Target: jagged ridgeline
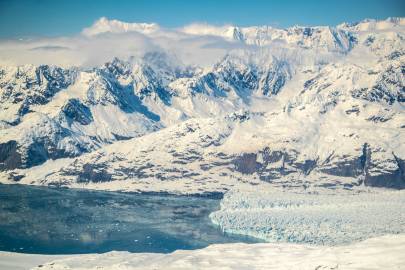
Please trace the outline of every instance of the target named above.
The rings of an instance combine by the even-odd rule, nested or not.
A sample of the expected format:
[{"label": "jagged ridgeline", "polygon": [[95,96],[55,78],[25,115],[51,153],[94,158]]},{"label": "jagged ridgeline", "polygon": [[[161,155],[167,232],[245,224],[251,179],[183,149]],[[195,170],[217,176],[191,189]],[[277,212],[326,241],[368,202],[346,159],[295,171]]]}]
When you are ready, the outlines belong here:
[{"label": "jagged ridgeline", "polygon": [[[224,191],[241,182],[256,184],[263,181],[283,186],[315,186],[348,188],[361,185],[395,188],[405,188],[405,24],[403,18],[392,18],[384,21],[365,21],[355,24],[343,24],[336,27],[295,27],[287,29],[277,29],[269,27],[221,28],[211,34],[240,45],[238,49],[231,50],[210,67],[188,66],[174,61],[170,52],[149,52],[142,56],[128,59],[113,59],[101,66],[93,68],[65,68],[47,65],[0,66],[0,178],[2,182],[127,190],[143,190],[198,193]],[[148,34],[158,30],[156,25],[143,30],[133,27]],[[97,34],[97,27],[84,33],[90,35]],[[185,31],[189,35],[203,35],[194,29],[192,33]],[[103,18],[96,25],[110,23]]]}]

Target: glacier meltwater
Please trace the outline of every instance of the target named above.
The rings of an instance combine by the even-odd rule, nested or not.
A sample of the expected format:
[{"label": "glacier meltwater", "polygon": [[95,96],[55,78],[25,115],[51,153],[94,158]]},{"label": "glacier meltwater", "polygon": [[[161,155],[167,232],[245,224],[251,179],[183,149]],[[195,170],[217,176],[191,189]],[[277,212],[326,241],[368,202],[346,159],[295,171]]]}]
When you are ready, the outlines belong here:
[{"label": "glacier meltwater", "polygon": [[69,189],[60,189],[24,186],[18,185],[0,185],[0,250],[28,253],[57,254],[96,253],[117,250],[135,252],[156,252],[165,253],[180,249],[191,249],[202,248],[214,243],[252,242],[252,239],[231,236],[223,234],[220,229],[213,225],[208,218],[209,213],[217,209],[219,204],[218,199],[180,196],[135,194],[107,192],[84,191]]}]

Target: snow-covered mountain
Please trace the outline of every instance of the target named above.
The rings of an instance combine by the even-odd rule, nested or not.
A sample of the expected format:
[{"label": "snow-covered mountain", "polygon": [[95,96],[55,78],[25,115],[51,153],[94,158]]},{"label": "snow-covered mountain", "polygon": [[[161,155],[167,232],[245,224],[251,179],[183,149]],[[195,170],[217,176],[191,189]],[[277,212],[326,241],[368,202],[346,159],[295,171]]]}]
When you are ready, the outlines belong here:
[{"label": "snow-covered mountain", "polygon": [[2,182],[123,190],[140,190],[199,193],[225,190],[242,183],[259,184],[265,182],[283,186],[315,186],[348,188],[361,185],[400,188],[405,188],[405,19],[392,17],[384,21],[367,20],[353,24],[342,24],[336,27],[296,27],[280,29],[265,26],[249,27],[192,25],[184,28],[170,31],[153,24],[131,24],[102,18],[82,33],[88,36],[112,33],[134,32],[153,37],[175,33],[189,37],[209,35],[245,45],[230,50],[211,67],[187,66],[170,51],[149,52],[140,57],[125,59],[115,58],[101,66],[90,68],[65,68],[49,65],[1,66],[0,72],[0,178]]},{"label": "snow-covered mountain", "polygon": [[109,20],[105,17],[102,17],[94,23],[91,27],[83,29],[82,33],[87,36],[91,36],[100,34],[105,33],[117,33],[134,32],[138,32],[144,34],[150,34],[155,32],[160,29],[159,25],[152,23],[128,23],[116,20]]}]

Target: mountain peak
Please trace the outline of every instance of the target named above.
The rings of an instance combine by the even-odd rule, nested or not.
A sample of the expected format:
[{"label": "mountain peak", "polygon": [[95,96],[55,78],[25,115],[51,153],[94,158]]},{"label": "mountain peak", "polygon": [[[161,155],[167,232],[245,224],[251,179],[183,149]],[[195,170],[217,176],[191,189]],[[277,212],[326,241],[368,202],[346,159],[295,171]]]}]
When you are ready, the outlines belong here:
[{"label": "mountain peak", "polygon": [[405,26],[405,18],[399,17],[388,17],[387,19],[383,20],[369,19],[365,19],[361,21],[352,23],[343,23],[337,26],[337,28],[343,29],[347,29],[349,30],[358,32],[359,31],[364,31],[383,30],[390,29],[394,27],[403,26]]},{"label": "mountain peak", "polygon": [[150,34],[155,32],[159,30],[160,26],[155,23],[132,23],[124,22],[117,20],[110,20],[106,17],[102,17],[96,21],[93,25],[87,28],[83,29],[82,34],[86,36],[93,36],[104,33],[119,33],[134,32],[138,32],[144,34]]}]

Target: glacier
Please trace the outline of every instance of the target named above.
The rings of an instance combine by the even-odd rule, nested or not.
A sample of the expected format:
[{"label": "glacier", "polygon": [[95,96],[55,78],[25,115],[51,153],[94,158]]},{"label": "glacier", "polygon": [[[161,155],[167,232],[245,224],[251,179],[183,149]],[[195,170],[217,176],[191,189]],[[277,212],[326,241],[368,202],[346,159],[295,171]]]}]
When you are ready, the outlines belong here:
[{"label": "glacier", "polygon": [[405,232],[405,214],[403,210],[405,203],[404,191],[378,191],[374,189],[364,190],[358,192],[318,190],[298,190],[256,189],[250,188],[241,190],[233,190],[226,193],[221,203],[221,209],[210,214],[211,220],[225,232],[247,235],[262,239],[268,242],[281,242],[304,243],[330,246],[348,244],[374,237],[390,234],[399,234]]}]

